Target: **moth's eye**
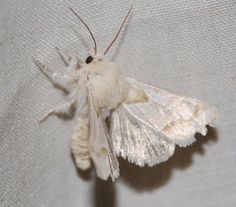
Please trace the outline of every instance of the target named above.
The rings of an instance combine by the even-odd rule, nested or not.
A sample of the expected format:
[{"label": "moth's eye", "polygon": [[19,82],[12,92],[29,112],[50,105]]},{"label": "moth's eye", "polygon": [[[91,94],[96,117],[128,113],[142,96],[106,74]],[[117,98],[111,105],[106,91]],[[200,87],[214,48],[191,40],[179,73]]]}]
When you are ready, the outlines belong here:
[{"label": "moth's eye", "polygon": [[92,62],[94,58],[92,56],[88,56],[86,59],[86,64],[88,64]]}]

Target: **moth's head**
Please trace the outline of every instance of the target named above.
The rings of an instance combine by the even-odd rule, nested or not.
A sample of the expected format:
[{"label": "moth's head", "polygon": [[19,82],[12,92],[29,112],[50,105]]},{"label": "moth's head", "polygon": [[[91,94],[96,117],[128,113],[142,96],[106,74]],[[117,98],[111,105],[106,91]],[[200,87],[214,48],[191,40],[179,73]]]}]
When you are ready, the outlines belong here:
[{"label": "moth's head", "polygon": [[89,32],[93,40],[94,44],[94,48],[89,51],[89,54],[85,60],[86,65],[87,64],[90,64],[98,62],[104,60],[104,57],[115,41],[119,35],[121,31],[121,30],[125,23],[132,9],[133,5],[134,4],[132,4],[129,10],[120,27],[114,38],[105,51],[101,54],[97,52],[97,44],[95,38],[93,34],[88,26],[80,16],[71,8],[70,9],[76,16],[85,26]]},{"label": "moth's head", "polygon": [[104,54],[103,54],[96,52],[95,48],[92,48],[88,53],[88,55],[85,60],[86,65],[87,64],[91,64],[103,61],[105,58],[104,59]]}]

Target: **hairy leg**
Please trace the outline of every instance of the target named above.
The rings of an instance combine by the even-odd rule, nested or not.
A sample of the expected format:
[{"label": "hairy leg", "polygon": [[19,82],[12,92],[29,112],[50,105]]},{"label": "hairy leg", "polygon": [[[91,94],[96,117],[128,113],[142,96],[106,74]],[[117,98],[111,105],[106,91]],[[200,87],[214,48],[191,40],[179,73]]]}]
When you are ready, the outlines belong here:
[{"label": "hairy leg", "polygon": [[61,50],[57,47],[55,47],[56,50],[61,59],[64,63],[67,68],[73,67],[77,67],[78,69],[82,66],[82,62],[78,57],[72,56],[66,56],[62,50]]},{"label": "hairy leg", "polygon": [[63,116],[67,115],[71,115],[73,111],[73,106],[74,108],[75,101],[71,101],[71,102],[63,104],[64,105],[59,106],[54,109],[51,110],[39,121],[40,123],[47,119],[50,115],[61,115],[61,116],[65,115]]},{"label": "hairy leg", "polygon": [[52,83],[67,91],[70,91],[71,86],[76,80],[76,76],[56,72],[50,72],[49,68],[45,67],[47,66],[45,65],[39,61],[35,59],[33,59],[35,64],[39,67],[39,68],[49,79]]},{"label": "hairy leg", "polygon": [[57,52],[61,58],[61,59],[64,63],[66,67],[67,66],[69,65],[72,58],[73,57],[68,57],[57,47],[54,48],[58,51]]}]

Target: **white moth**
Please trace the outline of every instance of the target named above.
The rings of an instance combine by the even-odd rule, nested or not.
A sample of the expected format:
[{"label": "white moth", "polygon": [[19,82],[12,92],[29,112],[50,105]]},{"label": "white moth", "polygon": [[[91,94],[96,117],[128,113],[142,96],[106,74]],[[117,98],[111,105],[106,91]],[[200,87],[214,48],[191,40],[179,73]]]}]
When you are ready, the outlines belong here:
[{"label": "white moth", "polygon": [[97,47],[95,39],[91,31],[78,14],[71,10],[82,22],[86,27],[92,36],[95,46],[90,52],[85,62],[80,61],[77,57],[66,57],[58,48],[57,50],[66,66],[66,71],[62,74],[55,72],[51,74],[45,65],[36,60],[34,61],[37,65],[51,80],[55,84],[69,92],[69,102],[52,110],[40,121],[45,120],[49,115],[68,114],[75,112],[75,121],[72,136],[71,149],[74,156],[77,167],[82,170],[90,169],[92,161],[96,169],[97,176],[106,181],[110,176],[113,181],[119,176],[119,164],[116,156],[120,156],[141,167],[145,165],[152,166],[166,160],[171,157],[175,149],[175,144],[184,147],[192,144],[195,140],[194,136],[196,132],[206,135],[207,130],[205,125],[211,125],[217,116],[216,109],[198,100],[176,95],[170,92],[148,84],[124,76],[117,65],[105,58],[105,55],[118,36],[131,11],[132,5],[116,35],[112,42],[102,55],[97,52]]}]

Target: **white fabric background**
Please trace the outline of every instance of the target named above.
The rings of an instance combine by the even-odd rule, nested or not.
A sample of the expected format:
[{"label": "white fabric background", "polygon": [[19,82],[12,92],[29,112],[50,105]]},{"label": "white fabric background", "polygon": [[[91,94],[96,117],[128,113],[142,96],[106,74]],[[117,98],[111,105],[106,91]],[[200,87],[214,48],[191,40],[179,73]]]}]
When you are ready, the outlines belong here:
[{"label": "white fabric background", "polygon": [[72,121],[52,117],[42,124],[36,122],[45,113],[56,105],[65,101],[64,95],[51,84],[32,62],[32,56],[36,57],[53,69],[63,70],[62,64],[53,47],[57,46],[69,53],[78,52],[82,58],[86,57],[88,46],[92,46],[92,41],[84,27],[67,8],[71,6],[83,16],[95,35],[101,51],[108,45],[133,0],[100,0],[88,1],[70,0],[66,1],[60,0],[45,1],[39,0],[0,0],[0,155],[0,206],[9,207],[78,207],[93,206],[98,207],[107,206],[112,207],[147,206],[170,207],[217,207],[231,207],[236,205],[236,78],[236,4],[235,0],[183,0],[179,1],[169,0],[137,0],[127,27],[108,55],[112,59],[120,65],[124,73],[130,76],[147,81],[180,94],[198,98],[217,106],[221,117],[216,130],[211,129],[207,137],[198,136],[198,142],[186,149],[179,148],[169,161],[152,168],[138,168],[121,160],[121,177],[116,183],[104,182],[96,179],[93,170],[88,173],[77,172],[70,154],[69,146]]}]

